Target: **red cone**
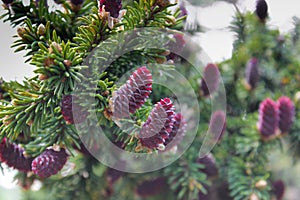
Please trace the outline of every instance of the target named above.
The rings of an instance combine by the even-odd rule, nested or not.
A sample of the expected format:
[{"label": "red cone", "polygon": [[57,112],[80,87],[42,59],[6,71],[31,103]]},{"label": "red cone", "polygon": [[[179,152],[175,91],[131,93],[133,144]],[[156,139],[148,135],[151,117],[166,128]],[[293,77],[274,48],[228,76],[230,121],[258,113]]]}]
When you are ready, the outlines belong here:
[{"label": "red cone", "polygon": [[5,163],[9,166],[22,172],[27,172],[31,171],[31,163],[33,159],[33,158],[28,157],[28,158],[24,156],[24,149],[16,144],[11,143],[7,142],[6,138],[5,138],[1,141],[0,146],[0,162]]},{"label": "red cone", "polygon": [[257,126],[259,131],[263,138],[264,139],[270,139],[276,136],[277,135],[278,123],[279,117],[278,112],[278,108],[276,103],[272,100],[268,98],[267,98],[260,104],[259,111],[259,120]]},{"label": "red cone", "polygon": [[169,98],[165,98],[159,101],[152,110],[147,120],[143,126],[138,136],[142,145],[151,149],[156,148],[162,150],[164,150],[165,146],[164,145],[165,141],[169,138],[169,136],[173,129],[174,117],[174,107],[171,100]]},{"label": "red cone", "polygon": [[279,98],[277,102],[278,103],[279,117],[279,128],[282,133],[286,133],[289,131],[293,124],[295,115],[295,108],[293,102],[288,97],[284,96],[283,96]]},{"label": "red cone", "polygon": [[47,149],[41,154],[33,160],[32,165],[32,171],[40,177],[42,178],[46,178],[58,173],[63,167],[65,165],[68,156],[64,148],[63,150],[63,147],[60,151],[56,151],[52,149]]},{"label": "red cone", "polygon": [[123,85],[114,93],[113,98],[113,116],[117,118],[128,118],[130,113],[133,113],[143,105],[150,94],[152,90],[152,76],[149,70],[144,66],[144,67],[139,68],[135,71],[132,74],[127,82]]}]

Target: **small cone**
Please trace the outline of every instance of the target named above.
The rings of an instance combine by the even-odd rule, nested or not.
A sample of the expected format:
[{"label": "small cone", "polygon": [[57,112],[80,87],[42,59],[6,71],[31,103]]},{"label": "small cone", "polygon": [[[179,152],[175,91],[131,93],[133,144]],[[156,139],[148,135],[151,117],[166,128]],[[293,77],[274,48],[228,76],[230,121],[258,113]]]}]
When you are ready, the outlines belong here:
[{"label": "small cone", "polygon": [[258,129],[263,139],[268,140],[266,139],[271,139],[277,136],[278,124],[279,117],[278,112],[278,107],[276,103],[272,100],[268,98],[267,98],[260,104],[259,111],[259,120],[257,126]]},{"label": "small cone", "polygon": [[174,117],[175,113],[174,112],[175,109],[173,105],[171,100],[169,98],[165,98],[159,101],[152,110],[147,120],[143,126],[138,136],[140,139],[141,145],[151,149],[155,148],[160,150],[164,150],[165,145],[164,147],[165,140],[169,138],[169,136],[173,129]]},{"label": "small cone", "polygon": [[131,112],[132,113],[133,113],[143,105],[149,96],[152,90],[152,76],[149,70],[144,66],[140,68],[133,72],[128,81],[117,90],[113,95],[112,105],[113,111],[113,116],[117,118],[128,118]]},{"label": "small cone", "polygon": [[246,76],[245,74],[246,81],[250,89],[251,89],[255,88],[259,80],[259,72],[258,67],[259,69],[258,60],[255,58],[251,58],[247,64],[246,69]]},{"label": "small cone", "polygon": [[65,150],[63,148],[59,150],[61,151],[55,151],[52,149],[47,149],[41,154],[33,160],[32,165],[32,171],[40,177],[42,178],[46,178],[56,174],[62,169],[66,162],[68,156]]},{"label": "small cone", "polygon": [[225,115],[224,111],[218,110],[213,113],[209,124],[209,133],[212,134],[213,138],[214,138],[218,141],[220,141],[222,138],[226,129],[226,113]]},{"label": "small cone", "polygon": [[276,200],[283,200],[283,199],[285,192],[285,185],[283,181],[281,180],[279,180],[272,183],[272,189],[276,197]]},{"label": "small cone", "polygon": [[5,137],[1,142],[0,145],[0,162],[5,163],[10,167],[11,167],[25,173],[31,171],[31,163],[33,159],[33,158],[28,157],[28,158],[24,156],[24,149],[17,145],[18,144],[9,143]]},{"label": "small cone", "polygon": [[75,101],[77,98],[76,96],[70,95],[65,95],[62,100],[61,105],[61,112],[63,116],[63,117],[68,124],[78,124],[84,122],[88,114],[88,112],[84,110],[83,109],[80,105],[75,102]]},{"label": "small cone", "polygon": [[295,116],[295,108],[293,103],[290,98],[283,96],[279,98],[277,102],[278,103],[279,117],[279,128],[282,133],[288,133],[293,124]]},{"label": "small cone", "polygon": [[263,22],[265,21],[265,20],[268,16],[268,6],[265,0],[258,0],[256,4],[256,8],[255,12],[259,19]]},{"label": "small cone", "polygon": [[218,88],[220,76],[220,73],[217,65],[213,64],[209,64],[205,67],[203,77],[201,81],[201,89],[203,96],[207,97],[209,95],[214,93]]}]

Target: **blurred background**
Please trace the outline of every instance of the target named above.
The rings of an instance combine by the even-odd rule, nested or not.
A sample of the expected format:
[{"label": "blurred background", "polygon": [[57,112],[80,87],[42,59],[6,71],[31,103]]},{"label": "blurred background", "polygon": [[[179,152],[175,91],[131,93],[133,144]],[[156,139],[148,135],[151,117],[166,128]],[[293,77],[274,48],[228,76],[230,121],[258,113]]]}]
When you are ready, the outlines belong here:
[{"label": "blurred background", "polygon": [[[212,62],[220,62],[231,57],[232,51],[232,44],[235,37],[228,27],[235,12],[235,8],[232,3],[236,3],[237,7],[243,12],[248,11],[254,11],[256,0],[228,0],[224,1],[208,0],[189,0],[184,2],[188,13],[187,24],[192,26],[195,22],[201,25],[201,32],[195,34],[193,38],[203,49]],[[0,43],[1,48],[0,59],[0,68],[1,66],[0,76],[7,80],[17,80],[21,81],[24,77],[31,77],[33,68],[28,64],[24,64],[25,60],[22,53],[17,54],[13,53],[14,49],[9,48],[15,39],[12,36],[16,34],[16,28],[11,28],[9,24],[0,20],[0,28],[1,32]],[[293,165],[292,158],[284,153],[289,146],[285,145],[282,150],[273,153],[270,157],[271,162],[269,167],[275,171],[278,179],[282,179],[287,185],[287,189],[285,199],[290,200],[298,200],[300,195],[300,164]],[[268,25],[275,29],[279,28],[282,34],[288,33],[292,29],[293,25],[292,17],[296,16],[300,17],[299,0],[287,0],[283,1],[277,0],[268,0],[269,10],[269,18]],[[12,199],[16,200],[20,199],[21,192],[16,183],[13,181],[14,171],[10,169],[5,169],[4,174],[0,173],[0,200]],[[4,13],[2,6],[0,9],[0,15]],[[49,1],[49,5],[53,8],[52,1]],[[36,185],[37,190],[39,185]]]}]

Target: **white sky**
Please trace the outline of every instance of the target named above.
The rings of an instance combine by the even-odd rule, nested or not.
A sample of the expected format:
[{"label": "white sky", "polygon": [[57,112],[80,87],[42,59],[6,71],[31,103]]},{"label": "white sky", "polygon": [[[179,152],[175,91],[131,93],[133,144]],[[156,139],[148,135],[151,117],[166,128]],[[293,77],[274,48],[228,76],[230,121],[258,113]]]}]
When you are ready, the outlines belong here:
[{"label": "white sky", "polygon": [[[210,58],[212,62],[218,62],[231,57],[233,35],[227,28],[234,14],[234,9],[232,5],[224,2],[217,2],[208,8],[192,8],[188,6],[189,13],[192,20],[196,16],[200,23],[209,30],[205,33],[201,33],[196,40]],[[10,46],[14,40],[12,37],[16,32],[7,23],[5,24],[0,20],[0,29],[1,33],[0,42],[1,49],[0,58],[0,65],[1,69],[0,74],[6,80],[22,80],[24,76],[30,77],[32,74],[33,66],[25,65],[24,62],[23,53],[14,54]],[[279,27],[283,32],[287,32],[293,27],[291,18],[296,15],[300,17],[299,0],[268,0],[270,20],[269,24],[274,27]],[[249,10],[254,11],[256,0],[240,0],[239,6],[242,11]],[[14,184],[11,184],[12,179],[12,175],[8,174],[5,178],[0,173],[0,185],[7,188],[11,188]],[[3,8],[0,8],[0,14],[3,14]]]}]

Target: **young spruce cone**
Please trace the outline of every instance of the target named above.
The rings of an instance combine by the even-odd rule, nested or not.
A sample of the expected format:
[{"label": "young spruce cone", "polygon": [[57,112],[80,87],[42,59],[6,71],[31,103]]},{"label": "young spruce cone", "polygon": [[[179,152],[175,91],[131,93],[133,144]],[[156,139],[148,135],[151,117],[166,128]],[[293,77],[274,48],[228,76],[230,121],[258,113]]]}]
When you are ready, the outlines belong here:
[{"label": "young spruce cone", "polygon": [[278,125],[281,132],[282,133],[287,133],[290,129],[292,127],[295,115],[295,108],[293,102],[288,97],[284,96],[281,96],[277,101],[278,105],[279,117],[279,123]]},{"label": "young spruce cone", "polygon": [[246,69],[246,80],[247,84],[249,87],[249,89],[252,89],[256,87],[257,83],[259,80],[259,72],[258,67],[259,69],[258,60],[255,58],[251,58],[247,64]]},{"label": "young spruce cone", "polygon": [[218,89],[220,73],[217,65],[213,64],[208,64],[205,68],[204,70],[203,77],[201,81],[201,90],[204,97],[205,95],[205,97],[211,94],[212,94]]},{"label": "young spruce cone", "polygon": [[61,105],[61,112],[63,116],[63,117],[68,124],[76,124],[84,122],[88,114],[86,110],[85,112],[82,107],[78,104],[73,102],[74,101],[77,99],[76,96],[70,95],[65,95],[62,100]]},{"label": "young spruce cone", "polygon": [[42,178],[46,178],[58,173],[63,167],[65,164],[67,160],[68,155],[65,150],[63,148],[59,150],[61,151],[56,151],[52,149],[47,149],[41,154],[33,160],[31,165],[32,167],[32,171],[40,177]]},{"label": "young spruce cone", "polygon": [[265,0],[258,0],[256,4],[256,8],[255,12],[259,19],[263,22],[264,22],[268,15],[268,6]]},{"label": "young spruce cone", "polygon": [[140,68],[133,72],[128,81],[117,90],[113,95],[112,105],[113,111],[113,116],[117,118],[128,118],[130,113],[133,113],[143,105],[150,94],[152,90],[152,76],[149,70],[144,66]]},{"label": "young spruce cone", "polygon": [[24,156],[24,149],[16,144],[7,142],[6,138],[5,138],[1,141],[0,146],[0,162],[5,163],[10,167],[11,167],[25,173],[31,171],[31,163],[33,159],[28,157],[28,158]]},{"label": "young spruce cone", "polygon": [[119,11],[121,10],[122,6],[122,0],[100,0],[100,10],[99,8],[100,12],[101,12],[103,8],[104,5],[105,7],[105,11],[110,13],[110,17],[111,16],[115,18],[117,18],[119,15]]},{"label": "young spruce cone", "polygon": [[210,134],[212,134],[217,141],[220,141],[222,138],[224,134],[226,127],[226,116],[224,112],[225,111],[217,110],[219,111],[215,111],[212,115],[209,125]]},{"label": "young spruce cone", "polygon": [[186,43],[185,39],[184,38],[184,34],[178,33],[174,33],[172,36],[175,41],[171,41],[167,43],[167,48],[169,49],[170,53],[167,57],[168,60],[176,60],[174,59],[178,58],[178,54],[182,52]]},{"label": "young spruce cone", "polygon": [[281,180],[279,180],[272,183],[272,189],[276,197],[276,200],[283,200],[283,199],[285,192],[285,185],[283,181]]},{"label": "young spruce cone", "polygon": [[164,150],[165,149],[165,145],[164,144],[169,137],[173,129],[174,117],[174,107],[171,100],[169,98],[165,98],[160,100],[155,106],[152,110],[147,120],[142,127],[142,128],[138,136],[140,139],[141,145],[147,147],[151,149],[155,148],[160,150]]},{"label": "young spruce cone", "polygon": [[279,118],[278,111],[278,107],[276,103],[272,100],[268,98],[267,98],[260,104],[259,111],[259,120],[257,126],[258,129],[263,139],[271,139],[277,136],[278,124]]}]

